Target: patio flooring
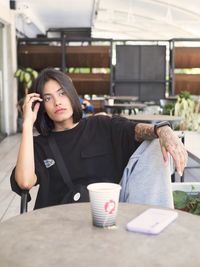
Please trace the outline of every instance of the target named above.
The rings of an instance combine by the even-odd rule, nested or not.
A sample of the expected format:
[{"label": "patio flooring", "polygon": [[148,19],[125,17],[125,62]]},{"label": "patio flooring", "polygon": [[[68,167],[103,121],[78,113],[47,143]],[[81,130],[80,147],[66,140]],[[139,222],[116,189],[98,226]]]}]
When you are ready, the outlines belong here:
[{"label": "patio flooring", "polygon": [[[13,168],[15,166],[19,144],[21,136],[20,134],[16,134],[5,138],[0,143],[0,222],[8,219],[14,216],[19,215],[20,205],[20,198],[18,195],[11,191],[10,184],[10,180],[9,178]],[[30,205],[30,209],[31,209],[34,203],[35,191],[37,190],[31,190],[31,195],[33,195],[33,200],[31,204]]]}]

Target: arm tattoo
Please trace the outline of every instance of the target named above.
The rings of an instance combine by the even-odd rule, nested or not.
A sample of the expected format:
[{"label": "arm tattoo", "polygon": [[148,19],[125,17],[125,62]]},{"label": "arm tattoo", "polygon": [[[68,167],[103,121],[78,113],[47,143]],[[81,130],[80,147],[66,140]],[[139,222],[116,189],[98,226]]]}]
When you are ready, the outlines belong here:
[{"label": "arm tattoo", "polygon": [[157,138],[157,137],[154,132],[154,125],[152,124],[138,123],[135,128],[135,139],[138,141],[147,140],[151,140]]}]

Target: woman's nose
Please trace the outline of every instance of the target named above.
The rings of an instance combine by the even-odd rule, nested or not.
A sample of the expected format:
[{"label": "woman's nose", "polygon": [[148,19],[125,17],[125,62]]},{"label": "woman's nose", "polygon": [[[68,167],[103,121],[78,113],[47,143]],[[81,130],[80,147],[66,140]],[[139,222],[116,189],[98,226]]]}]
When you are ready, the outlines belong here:
[{"label": "woman's nose", "polygon": [[55,105],[58,106],[61,104],[60,101],[60,99],[59,98],[55,98],[54,101]]}]

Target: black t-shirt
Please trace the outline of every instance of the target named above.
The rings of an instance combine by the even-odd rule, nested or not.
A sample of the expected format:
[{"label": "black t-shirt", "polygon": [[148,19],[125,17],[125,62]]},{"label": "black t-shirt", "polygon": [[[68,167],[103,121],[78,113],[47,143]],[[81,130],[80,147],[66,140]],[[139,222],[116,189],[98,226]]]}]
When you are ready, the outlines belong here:
[{"label": "black t-shirt", "polygon": [[[71,129],[59,132],[52,132],[51,135],[53,135],[59,148],[71,178],[74,184],[82,184],[87,185],[96,182],[119,182],[123,173],[123,171],[131,155],[141,143],[136,142],[134,135],[135,124],[126,119],[119,117],[115,117],[111,118],[107,116],[91,116],[80,121],[78,125]],[[35,170],[38,180],[37,182],[40,186],[35,206],[37,208],[59,204],[66,193],[68,189],[59,172],[56,162],[56,157],[49,148],[48,137],[40,135],[34,138]],[[16,193],[20,193],[20,190],[15,182],[13,189]],[[13,172],[11,179],[12,181],[14,179]]]}]

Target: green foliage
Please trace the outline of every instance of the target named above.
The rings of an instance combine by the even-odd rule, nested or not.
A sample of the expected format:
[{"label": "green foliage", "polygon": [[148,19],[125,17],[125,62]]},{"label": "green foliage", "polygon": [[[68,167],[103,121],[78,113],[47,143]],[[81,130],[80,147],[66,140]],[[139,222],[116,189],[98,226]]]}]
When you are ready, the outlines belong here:
[{"label": "green foliage", "polygon": [[68,69],[69,74],[70,73],[81,74],[89,74],[91,72],[90,68],[80,68],[72,67]]},{"label": "green foliage", "polygon": [[185,211],[186,211],[193,214],[200,215],[200,193],[196,194],[189,194],[183,191],[176,190],[178,191],[173,191],[173,193],[174,205],[175,209],[179,209]]},{"label": "green foliage", "polygon": [[181,91],[179,95],[180,99],[184,99],[183,98],[187,100],[187,99],[191,99],[191,93],[185,90],[186,91]]},{"label": "green foliage", "polygon": [[174,115],[175,105],[175,103],[171,102],[167,104],[163,107],[163,109],[162,113],[165,115]]},{"label": "green foliage", "polygon": [[180,93],[175,105],[175,110],[174,115],[177,116],[182,117],[182,120],[180,124],[180,130],[191,130],[193,131],[198,130],[199,126],[199,122],[198,105],[192,100],[190,92],[186,91],[183,91]]},{"label": "green foliage", "polygon": [[67,72],[65,73],[76,74],[81,74],[100,73],[109,74],[110,72],[110,68],[93,68],[81,67],[83,68],[77,67],[71,67],[65,70]]},{"label": "green foliage", "polygon": [[25,92],[25,95],[28,94],[29,89],[33,86],[32,85],[33,81],[38,77],[38,73],[37,71],[32,69],[33,68],[18,68],[14,75],[19,81],[19,82],[23,83],[24,88]]},{"label": "green foliage", "polygon": [[175,190],[177,191],[173,191],[173,193],[174,205],[176,209],[184,209],[189,199],[189,197],[187,193],[186,192]]},{"label": "green foliage", "polygon": [[20,97],[21,97],[18,102],[17,106],[18,108],[19,114],[22,114],[22,108],[25,96],[28,94],[32,86],[33,82],[38,76],[38,72],[35,70],[31,68],[18,68],[15,73],[14,75],[23,86],[23,91]]}]

